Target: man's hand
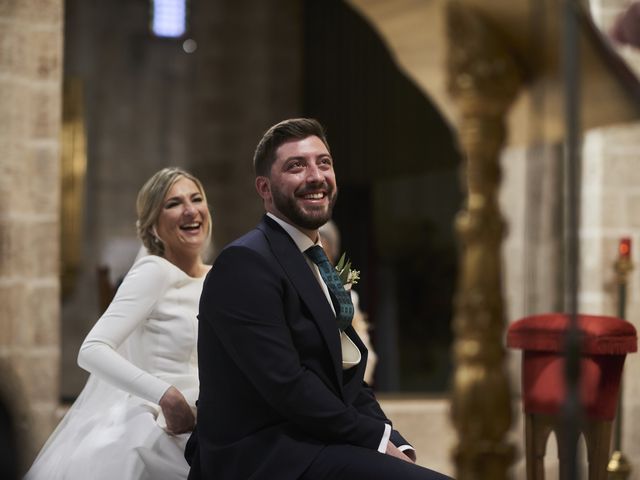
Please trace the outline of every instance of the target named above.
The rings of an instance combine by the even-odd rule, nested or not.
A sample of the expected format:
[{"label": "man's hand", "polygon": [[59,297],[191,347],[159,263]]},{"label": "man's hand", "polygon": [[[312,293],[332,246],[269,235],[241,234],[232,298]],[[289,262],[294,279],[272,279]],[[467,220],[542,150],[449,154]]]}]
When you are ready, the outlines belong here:
[{"label": "man's hand", "polygon": [[171,385],[167,390],[162,397],[159,402],[161,408],[166,421],[168,432],[174,434],[186,433],[192,431],[195,425],[195,418],[191,409],[181,392]]},{"label": "man's hand", "polygon": [[417,458],[416,455],[416,451],[410,448],[409,449],[403,450],[402,453],[403,453],[414,463],[415,463]]},{"label": "man's hand", "polygon": [[413,460],[408,456],[401,451],[390,441],[389,441],[387,445],[386,454],[400,459],[407,462],[412,463],[413,463]]}]

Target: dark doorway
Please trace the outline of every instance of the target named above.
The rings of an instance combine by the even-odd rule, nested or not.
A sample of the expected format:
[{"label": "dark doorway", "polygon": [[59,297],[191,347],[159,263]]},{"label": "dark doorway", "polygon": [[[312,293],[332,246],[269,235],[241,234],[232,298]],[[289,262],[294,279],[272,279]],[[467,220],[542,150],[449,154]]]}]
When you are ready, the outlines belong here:
[{"label": "dark doorway", "polygon": [[334,216],[342,235],[342,251],[346,251],[362,274],[362,279],[356,288],[373,327],[372,337],[379,359],[374,386],[380,391],[411,392],[442,392],[449,387],[452,307],[457,265],[453,220],[461,202],[458,169],[460,160],[451,131],[425,95],[397,68],[384,44],[368,23],[341,0],[305,0],[304,83],[304,114],[319,119],[326,129],[334,158],[340,193]]}]

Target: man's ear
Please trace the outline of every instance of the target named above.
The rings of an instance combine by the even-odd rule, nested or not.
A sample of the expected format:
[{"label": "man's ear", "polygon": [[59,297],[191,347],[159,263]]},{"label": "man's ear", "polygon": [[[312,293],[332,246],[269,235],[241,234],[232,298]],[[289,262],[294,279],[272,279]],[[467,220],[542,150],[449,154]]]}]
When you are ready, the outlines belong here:
[{"label": "man's ear", "polygon": [[257,192],[264,201],[271,199],[271,193],[270,182],[268,177],[262,176],[257,176],[255,180],[255,185]]}]

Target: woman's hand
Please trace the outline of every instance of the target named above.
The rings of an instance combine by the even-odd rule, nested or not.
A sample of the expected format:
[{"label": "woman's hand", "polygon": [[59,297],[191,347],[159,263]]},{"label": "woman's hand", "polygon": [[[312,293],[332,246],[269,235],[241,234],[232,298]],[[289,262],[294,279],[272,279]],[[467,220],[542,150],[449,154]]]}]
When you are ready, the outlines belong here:
[{"label": "woman's hand", "polygon": [[195,418],[191,408],[180,391],[171,385],[166,391],[159,401],[159,403],[166,421],[168,432],[174,434],[186,433],[192,431],[195,425]]}]

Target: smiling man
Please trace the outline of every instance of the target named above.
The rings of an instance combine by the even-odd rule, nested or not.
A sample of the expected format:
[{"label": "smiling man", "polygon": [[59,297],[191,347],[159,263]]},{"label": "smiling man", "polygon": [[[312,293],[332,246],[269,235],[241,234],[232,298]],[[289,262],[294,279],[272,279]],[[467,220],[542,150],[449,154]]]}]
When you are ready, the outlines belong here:
[{"label": "smiling man", "polygon": [[338,191],[330,150],[322,127],[313,119],[288,119],[270,128],[259,142],[254,157],[255,185],[267,212],[258,227],[223,249],[206,279],[200,303],[198,348],[200,380],[197,429],[191,437],[185,454],[191,465],[190,479],[242,480],[395,479],[444,479],[448,477],[415,465],[415,451],[391,425],[363,378],[368,352],[350,324],[354,312],[351,301],[322,250],[317,229],[330,219]]}]

